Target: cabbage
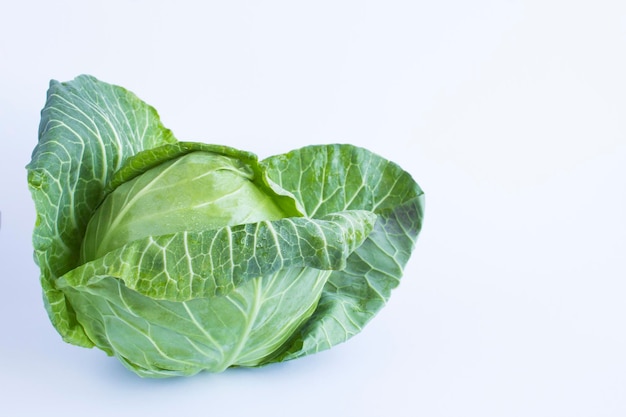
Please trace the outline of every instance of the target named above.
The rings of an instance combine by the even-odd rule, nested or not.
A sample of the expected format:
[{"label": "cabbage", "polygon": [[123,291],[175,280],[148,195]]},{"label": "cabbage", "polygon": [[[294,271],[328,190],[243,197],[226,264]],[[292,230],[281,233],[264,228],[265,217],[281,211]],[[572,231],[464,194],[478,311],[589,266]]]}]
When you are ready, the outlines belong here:
[{"label": "cabbage", "polygon": [[191,375],[201,371],[219,372],[234,366],[254,367],[294,359],[329,348],[357,334],[383,306],[399,282],[421,228],[423,213],[423,192],[410,175],[395,164],[364,149],[350,145],[316,145],[260,160],[253,154],[224,146],[178,141],[160,121],[156,111],[127,90],[84,75],[65,83],[51,82],[41,120],[38,143],[27,168],[29,185],[37,213],[33,242],[47,312],[53,325],[66,342],[85,347],[96,347],[113,356],[138,375],[148,377]]}]

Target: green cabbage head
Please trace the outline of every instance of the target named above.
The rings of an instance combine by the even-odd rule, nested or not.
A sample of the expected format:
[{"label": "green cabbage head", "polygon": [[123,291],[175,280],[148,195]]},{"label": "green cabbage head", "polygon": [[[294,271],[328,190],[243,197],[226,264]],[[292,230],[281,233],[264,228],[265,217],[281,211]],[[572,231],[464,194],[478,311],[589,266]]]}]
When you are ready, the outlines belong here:
[{"label": "green cabbage head", "polygon": [[383,306],[399,282],[422,225],[424,193],[408,174],[395,164],[364,149],[348,145],[323,145],[307,147],[260,161],[253,154],[224,146],[178,141],[161,123],[156,111],[127,90],[84,75],[65,83],[51,82],[40,125],[39,140],[28,166],[28,183],[38,212],[32,241],[49,319],[66,342],[85,347],[98,347],[143,377],[189,376],[201,371],[220,372],[232,366],[253,367],[297,358],[329,348],[356,335]]}]

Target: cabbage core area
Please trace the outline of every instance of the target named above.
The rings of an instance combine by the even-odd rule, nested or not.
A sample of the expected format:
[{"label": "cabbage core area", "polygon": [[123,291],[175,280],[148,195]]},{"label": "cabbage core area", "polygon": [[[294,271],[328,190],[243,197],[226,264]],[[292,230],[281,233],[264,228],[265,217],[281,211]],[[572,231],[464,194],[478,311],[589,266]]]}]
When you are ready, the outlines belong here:
[{"label": "cabbage core area", "polygon": [[253,182],[253,171],[239,160],[222,155],[205,152],[194,152],[162,164],[119,186],[108,196],[89,222],[83,242],[81,254],[82,263],[93,260],[136,239],[185,231],[197,231],[268,220],[277,220],[287,216],[279,206]]}]

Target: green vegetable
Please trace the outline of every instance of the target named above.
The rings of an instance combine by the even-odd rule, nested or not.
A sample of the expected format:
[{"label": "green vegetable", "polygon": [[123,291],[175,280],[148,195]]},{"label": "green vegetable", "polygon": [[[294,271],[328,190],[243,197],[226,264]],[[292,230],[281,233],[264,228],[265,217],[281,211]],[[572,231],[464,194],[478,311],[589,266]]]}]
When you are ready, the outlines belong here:
[{"label": "green vegetable", "polygon": [[65,341],[79,346],[100,348],[143,377],[191,375],[203,370],[218,372],[232,366],[257,366],[293,359],[327,349],[352,337],[381,309],[400,280],[422,224],[424,192],[400,167],[366,150],[349,145],[311,146],[258,161],[255,155],[228,147],[177,141],[161,123],[155,110],[121,87],[103,83],[88,75],[63,84],[52,80],[40,123],[39,140],[28,166],[28,183],[38,212],[33,237],[36,261],[40,268],[45,305],[51,321]]}]

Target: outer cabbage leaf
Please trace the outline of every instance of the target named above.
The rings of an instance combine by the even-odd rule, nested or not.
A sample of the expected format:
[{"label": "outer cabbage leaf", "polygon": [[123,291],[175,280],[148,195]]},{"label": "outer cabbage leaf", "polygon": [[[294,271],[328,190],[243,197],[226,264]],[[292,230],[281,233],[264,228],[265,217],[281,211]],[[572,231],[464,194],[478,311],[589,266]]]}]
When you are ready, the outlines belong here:
[{"label": "outer cabbage leaf", "polygon": [[326,216],[322,219],[290,218],[191,233],[184,232],[136,240],[95,260],[76,268],[57,280],[57,287],[65,293],[89,337],[100,349],[119,358],[125,366],[142,376],[159,377],[194,374],[202,370],[219,372],[231,366],[256,366],[275,353],[313,312],[331,270],[345,267],[346,259],[363,241],[372,229],[377,216],[365,211],[346,211]]},{"label": "outer cabbage leaf", "polygon": [[307,147],[282,155],[271,157],[263,161],[270,179],[286,190],[292,193],[302,206],[306,216],[313,218],[322,217],[330,213],[357,209],[371,211],[379,217],[374,229],[362,245],[349,256],[345,269],[332,272],[324,289],[316,311],[279,354],[269,361],[282,361],[296,358],[327,349],[350,338],[359,332],[385,304],[389,298],[391,290],[398,285],[421,228],[424,209],[424,193],[411,176],[397,165],[367,150],[350,145],[321,145]]},{"label": "outer cabbage leaf", "polygon": [[220,372],[231,366],[256,366],[284,343],[286,338],[308,318],[314,309],[330,271],[320,271],[308,268],[294,268],[250,280],[223,297],[199,298],[181,302],[154,299],[127,288],[120,279],[105,277],[81,287],[68,287],[64,289],[66,296],[75,306],[77,316],[81,321],[89,323],[86,332],[99,348],[121,360],[124,366],[143,377],[189,376],[201,371]]},{"label": "outer cabbage leaf", "polygon": [[319,270],[336,270],[345,268],[348,256],[363,242],[373,229],[377,216],[367,211],[351,210],[327,215],[320,219],[312,219],[295,217],[206,230],[195,232],[182,232],[134,240],[102,257],[77,267],[58,279],[56,284],[59,289],[87,286],[103,277],[112,277],[122,280],[126,287],[152,298],[173,301],[186,301],[196,298],[204,298],[228,293],[248,280],[292,268],[307,267]]},{"label": "outer cabbage leaf", "polygon": [[124,88],[103,83],[90,76],[80,76],[67,83],[51,82],[45,107],[42,111],[39,133],[39,141],[33,153],[31,162],[28,166],[28,182],[36,207],[37,217],[33,237],[36,261],[40,267],[45,306],[52,322],[65,341],[84,346],[94,346],[86,336],[81,326],[77,324],[71,307],[66,301],[63,294],[54,287],[55,279],[77,266],[84,229],[92,214],[103,198],[105,186],[127,158],[140,151],[176,141],[170,131],[161,124],[157,112]]}]

